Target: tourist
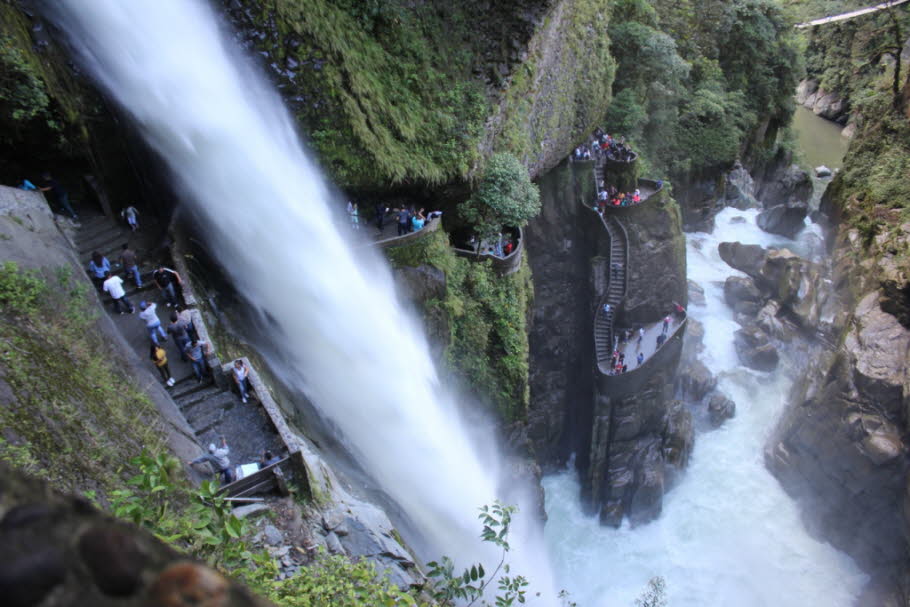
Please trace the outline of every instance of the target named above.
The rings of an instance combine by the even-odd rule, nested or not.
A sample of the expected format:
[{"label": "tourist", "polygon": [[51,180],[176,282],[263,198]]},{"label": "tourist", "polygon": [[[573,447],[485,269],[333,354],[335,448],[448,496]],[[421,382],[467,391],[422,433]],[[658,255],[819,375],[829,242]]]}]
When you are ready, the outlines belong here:
[{"label": "tourist", "polygon": [[153,274],[153,279],[168,307],[174,306],[178,304],[175,288],[176,285],[182,285],[182,280],[177,272],[164,266],[163,264],[159,264],[158,268]]},{"label": "tourist", "polygon": [[625,374],[627,371],[627,366],[626,364],[622,364],[620,372],[621,374]]},{"label": "tourist", "polygon": [[377,228],[381,234],[384,230],[384,224],[385,216],[389,210],[383,203],[377,203],[375,206],[375,210]]},{"label": "tourist", "polygon": [[665,335],[668,332],[669,326],[671,319],[669,315],[664,318],[662,326],[662,331]]},{"label": "tourist", "polygon": [[221,447],[217,449],[214,443],[208,445],[208,453],[190,462],[190,465],[206,462],[209,462],[222,476],[222,483],[227,484],[233,481],[233,475],[230,466],[230,461],[228,455],[230,451],[225,439],[222,435],[221,440]]},{"label": "tourist", "polygon": [[114,308],[121,314],[127,313],[131,314],[134,312],[134,308],[130,301],[127,299],[125,291],[123,287],[123,280],[118,276],[107,272],[103,284],[103,291],[108,292],[114,302]]},{"label": "tourist", "polygon": [[611,278],[615,280],[618,276],[621,269],[621,265],[617,262],[612,262],[611,265]]},{"label": "tourist", "polygon": [[638,340],[637,345],[640,347],[643,341],[643,340],[645,333],[643,326],[638,327]]},{"label": "tourist", "polygon": [[401,209],[397,211],[397,219],[398,221],[397,226],[398,236],[403,236],[409,232],[410,220],[411,216],[409,212],[406,208],[402,207]]},{"label": "tourist", "polygon": [[678,303],[674,301],[673,303],[675,312],[676,315],[681,318],[685,316],[685,308],[681,305]]},{"label": "tourist", "polygon": [[610,367],[613,368],[615,367],[617,362],[619,358],[619,351],[614,349],[611,359]]},{"label": "tourist", "polygon": [[185,352],[190,341],[190,337],[187,328],[186,323],[182,322],[178,313],[174,310],[170,316],[170,323],[165,331],[174,339],[183,361],[188,360]]},{"label": "tourist", "polygon": [[159,336],[163,341],[167,341],[167,337],[165,332],[162,327],[156,311],[157,304],[153,303],[150,304],[141,300],[139,318],[144,321],[151,340],[154,344],[159,344]]},{"label": "tourist", "polygon": [[126,243],[122,245],[122,250],[120,256],[120,262],[124,270],[128,276],[132,276],[137,288],[142,288],[142,283],[135,252],[128,248],[130,247]]},{"label": "tourist", "polygon": [[190,340],[199,339],[199,336],[193,321],[191,310],[187,307],[178,305],[176,309],[178,313],[181,324],[186,328],[187,334]]},{"label": "tourist", "polygon": [[356,231],[360,229],[359,218],[359,211],[358,204],[354,203],[350,214],[350,218],[352,229]]},{"label": "tourist", "polygon": [[413,231],[417,231],[421,230],[424,226],[426,221],[422,213],[423,210],[422,210],[412,217],[411,222]]},{"label": "tourist", "polygon": [[636,191],[632,196],[632,201],[635,205],[641,201],[640,195],[637,190]]},{"label": "tourist", "polygon": [[45,171],[42,175],[41,185],[38,186],[38,189],[43,192],[50,192],[51,196],[56,204],[69,214],[73,220],[77,220],[78,216],[70,205],[68,193],[58,181],[52,177],[51,173]]},{"label": "tourist", "polygon": [[150,358],[154,363],[166,385],[171,388],[177,381],[172,376],[169,367],[165,350],[159,345],[151,342],[150,347]]},{"label": "tourist", "polygon": [[514,246],[511,240],[511,239],[506,242],[506,243],[503,249],[504,256],[508,257],[512,252],[514,248]]},{"label": "tourist", "polygon": [[637,357],[637,367],[641,366],[644,360],[644,354],[640,351]]},{"label": "tourist", "polygon": [[193,339],[187,349],[186,352],[190,360],[198,383],[202,381],[207,372],[205,356],[211,353],[211,349],[208,343],[202,340]]},{"label": "tourist", "polygon": [[111,268],[110,263],[106,257],[101,255],[98,251],[91,252],[91,258],[88,264],[88,274],[98,290],[101,291],[103,284],[106,279],[106,275],[110,272]]},{"label": "tourist", "polygon": [[265,449],[258,465],[259,469],[263,469],[275,464],[279,463],[282,459],[281,457],[273,455],[271,451]]},{"label": "tourist", "polygon": [[667,337],[665,333],[661,333],[657,338],[656,341],[656,346],[658,350],[661,346],[662,346],[665,341]]},{"label": "tourist", "polygon": [[603,310],[605,314],[605,315],[609,316],[611,312],[612,308],[610,304],[606,302],[603,306]]},{"label": "tourist", "polygon": [[441,217],[443,213],[442,211],[437,210],[429,213],[427,217],[428,221],[432,221],[433,220]]},{"label": "tourist", "polygon": [[133,206],[129,206],[121,211],[121,217],[126,219],[131,231],[135,232],[139,229],[138,220],[139,211]]},{"label": "tourist", "polygon": [[240,393],[243,403],[247,403],[249,386],[248,380],[249,372],[249,368],[245,362],[241,359],[236,359],[234,363],[231,376]]}]

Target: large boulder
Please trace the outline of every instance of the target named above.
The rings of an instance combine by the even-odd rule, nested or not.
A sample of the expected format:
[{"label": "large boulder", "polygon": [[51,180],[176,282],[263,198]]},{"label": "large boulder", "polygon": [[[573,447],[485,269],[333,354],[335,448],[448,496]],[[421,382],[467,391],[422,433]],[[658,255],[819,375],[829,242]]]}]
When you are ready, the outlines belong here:
[{"label": "large boulder", "polygon": [[686,361],[681,367],[677,376],[677,391],[687,400],[691,402],[699,402],[709,393],[715,389],[718,379],[697,357]]},{"label": "large boulder", "polygon": [[734,337],[734,345],[740,361],[746,366],[761,371],[773,371],[779,363],[779,355],[776,348],[771,342],[770,338],[760,329],[754,326],[737,330]]},{"label": "large boulder", "polygon": [[757,218],[757,225],[766,232],[779,234],[792,239],[806,226],[804,221],[808,213],[808,205],[806,201],[790,200],[785,204],[781,204],[770,207],[760,213]]},{"label": "large boulder", "polygon": [[755,186],[753,178],[747,170],[737,161],[734,167],[725,177],[725,187],[724,198],[727,205],[739,209],[760,208],[761,206],[755,196]]},{"label": "large boulder", "polygon": [[734,417],[736,406],[734,401],[719,392],[712,395],[708,403],[708,412],[710,423],[715,427],[719,427],[726,420]]},{"label": "large boulder", "polygon": [[723,242],[718,245],[718,251],[722,260],[735,269],[739,270],[754,278],[758,278],[765,261],[766,250],[758,245],[748,245],[737,242]]},{"label": "large boulder", "polygon": [[706,305],[706,300],[704,288],[697,283],[691,280],[687,280],[688,293],[688,297],[690,305],[697,305],[702,306]]},{"label": "large boulder", "polygon": [[768,208],[783,204],[796,203],[808,203],[811,198],[814,186],[811,175],[796,164],[787,164],[781,166],[765,177],[759,191],[758,196],[764,207]]},{"label": "large boulder", "polygon": [[726,279],[724,286],[724,297],[727,304],[732,308],[736,309],[738,305],[742,303],[759,304],[763,298],[761,292],[751,277],[731,276]]},{"label": "large boulder", "polygon": [[769,300],[755,316],[755,325],[770,336],[776,339],[787,342],[791,341],[795,336],[797,331],[793,324],[779,315],[781,308],[780,303],[774,300]]}]

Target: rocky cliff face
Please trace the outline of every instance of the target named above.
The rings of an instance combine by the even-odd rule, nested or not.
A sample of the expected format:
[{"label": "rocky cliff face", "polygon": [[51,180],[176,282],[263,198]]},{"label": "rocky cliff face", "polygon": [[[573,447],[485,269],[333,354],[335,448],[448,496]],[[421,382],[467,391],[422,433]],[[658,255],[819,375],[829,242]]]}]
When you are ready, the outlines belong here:
[{"label": "rocky cliff face", "polygon": [[[606,271],[601,255],[609,246],[606,233],[596,215],[580,201],[592,199],[591,163],[562,165],[541,179],[544,212],[526,230],[536,285],[531,336],[531,402],[528,432],[539,458],[548,463],[560,463],[574,453],[582,476],[586,501],[606,524],[618,525],[625,516],[638,523],[659,516],[662,495],[670,480],[668,472],[685,466],[692,441],[690,413],[672,398],[681,342],[671,339],[652,369],[629,375],[635,386],[612,386],[596,368],[593,338],[594,307],[605,281],[594,274]],[[625,306],[619,317],[621,323],[654,322],[663,316],[673,300],[686,304],[685,253],[678,205],[668,196],[617,213],[629,236],[631,270]]]}]

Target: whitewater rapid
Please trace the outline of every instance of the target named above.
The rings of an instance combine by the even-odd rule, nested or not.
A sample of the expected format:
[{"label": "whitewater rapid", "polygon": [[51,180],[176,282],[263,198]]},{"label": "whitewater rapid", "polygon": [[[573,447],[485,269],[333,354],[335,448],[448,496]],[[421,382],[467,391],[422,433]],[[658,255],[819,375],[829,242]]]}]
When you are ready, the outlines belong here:
[{"label": "whitewater rapid", "polygon": [[850,606],[868,579],[846,555],[807,535],[795,504],[763,465],[763,446],[782,411],[792,379],[788,375],[789,360],[784,356],[777,372],[766,374],[740,367],[733,345],[733,333],[739,328],[723,298],[723,282],[729,275],[741,275],[721,260],[716,247],[722,241],[785,247],[806,255],[814,250],[818,241],[817,226],[807,227],[795,241],[763,232],[755,225],[756,212],[727,208],[718,215],[713,233],[687,234],[687,261],[689,277],[705,289],[706,306],[689,305],[689,315],[705,325],[703,361],[719,378],[718,388],[736,402],[736,416],[717,430],[698,433],[689,465],[678,485],[665,496],[663,512],[657,521],[631,529],[627,525],[617,530],[601,527],[595,518],[582,514],[578,498],[578,482],[574,473],[565,472],[545,478],[548,519],[545,533],[558,586],[568,589],[581,607],[631,606],[653,576],[664,576],[670,606],[801,607],[807,605]]},{"label": "whitewater rapid", "polygon": [[[334,226],[333,194],[298,139],[293,122],[278,96],[222,32],[208,5],[200,0],[82,0],[47,4],[48,13],[66,33],[92,74],[134,119],[144,137],[169,165],[177,192],[198,219],[214,255],[245,299],[274,325],[266,354],[286,381],[305,392],[318,409],[342,431],[344,441],[380,487],[392,497],[426,541],[424,554],[476,561],[489,550],[479,540],[477,509],[497,497],[499,465],[495,458],[482,458],[461,418],[453,398],[440,385],[421,326],[398,304],[389,270],[364,247],[354,247]],[[543,551],[526,550],[513,557],[542,589],[547,589],[548,572]]]}]

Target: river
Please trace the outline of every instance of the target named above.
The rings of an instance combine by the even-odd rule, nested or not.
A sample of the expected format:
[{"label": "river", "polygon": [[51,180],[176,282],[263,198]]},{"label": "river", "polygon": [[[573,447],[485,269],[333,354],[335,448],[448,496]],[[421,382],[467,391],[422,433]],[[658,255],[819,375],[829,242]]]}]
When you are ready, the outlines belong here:
[{"label": "river", "polygon": [[797,139],[797,144],[803,159],[810,169],[823,165],[833,170],[842,168],[843,162],[849,143],[849,139],[841,134],[842,126],[836,123],[817,116],[812,111],[797,103],[792,126]]},{"label": "river", "polygon": [[600,526],[596,517],[584,515],[579,499],[579,482],[572,470],[545,478],[549,519],[545,532],[558,586],[568,590],[581,607],[631,606],[653,576],[665,578],[669,605],[674,607],[735,605],[739,607],[824,605],[828,607],[851,606],[867,579],[848,556],[807,535],[795,504],[763,465],[764,442],[780,415],[792,380],[786,355],[775,373],[760,373],[740,366],[733,345],[733,332],[739,328],[723,298],[723,280],[738,273],[721,260],[716,248],[720,242],[734,241],[765,246],[784,246],[807,255],[817,243],[817,226],[806,228],[796,242],[764,232],[756,226],[757,211],[726,209],[717,215],[713,232],[687,234],[688,277],[705,288],[706,306],[689,305],[689,315],[705,325],[703,361],[719,378],[718,388],[737,402],[736,416],[717,430],[698,433],[690,463],[680,483],[666,494],[661,518],[647,525],[614,529]]}]

